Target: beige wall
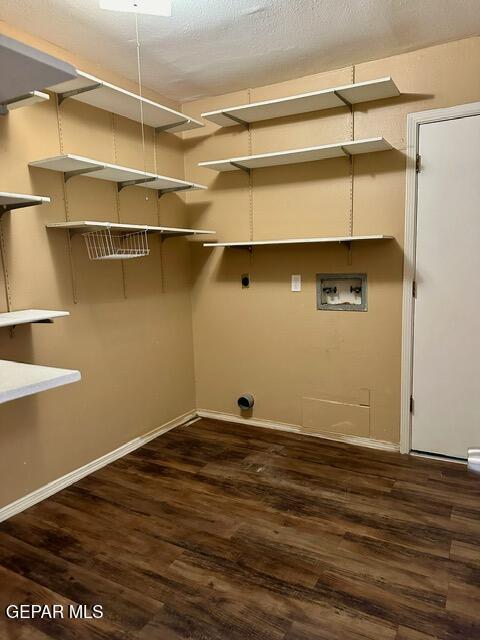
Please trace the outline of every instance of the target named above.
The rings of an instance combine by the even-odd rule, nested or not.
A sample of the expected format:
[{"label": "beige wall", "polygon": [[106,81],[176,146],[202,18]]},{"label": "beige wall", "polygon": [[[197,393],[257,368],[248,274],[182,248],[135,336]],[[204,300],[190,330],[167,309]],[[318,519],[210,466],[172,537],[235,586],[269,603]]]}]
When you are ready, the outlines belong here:
[{"label": "beige wall", "polygon": [[[354,129],[355,139],[383,135],[397,150],[355,158],[353,224],[353,234],[392,234],[395,242],[354,244],[350,260],[344,246],[316,246],[256,248],[251,256],[247,251],[194,248],[193,310],[197,405],[201,409],[240,415],[235,401],[241,392],[253,392],[256,403],[251,417],[298,425],[309,432],[334,432],[399,442],[399,407],[402,291],[406,114],[412,112],[480,100],[480,38],[472,38],[355,66],[356,82],[392,75],[403,96],[355,107]],[[341,159],[253,171],[252,189],[243,171],[219,174],[197,167],[199,161],[334,142],[351,138],[352,121],[345,108],[254,124],[250,134],[241,127],[221,129],[214,125],[187,134],[186,177],[209,185],[209,192],[189,194],[189,206],[197,224],[216,229],[220,240],[241,240],[348,234],[349,230],[350,194],[349,160]],[[191,102],[187,109],[194,117],[208,110],[349,83],[352,79],[352,67],[279,84]],[[315,311],[315,274],[321,272],[366,272],[368,276],[368,313]],[[290,274],[302,274],[302,293],[290,293]],[[240,275],[248,272],[253,280],[249,289],[241,290]]]},{"label": "beige wall", "polygon": [[[475,38],[355,66],[357,82],[391,74],[403,94],[400,98],[358,106],[354,118],[354,138],[382,135],[398,150],[355,158],[353,234],[393,234],[395,243],[354,245],[350,256],[343,246],[311,246],[255,249],[254,253],[205,249],[197,242],[153,240],[151,257],[125,264],[88,262],[80,236],[73,237],[71,270],[67,234],[62,231],[45,231],[46,222],[90,218],[215,228],[220,239],[234,240],[348,234],[350,226],[350,167],[346,159],[253,171],[251,186],[244,172],[218,174],[197,167],[198,161],[333,142],[351,137],[352,119],[344,108],[253,125],[250,134],[239,127],[222,130],[212,125],[180,136],[158,134],[154,151],[153,130],[146,128],[146,152],[144,157],[139,124],[71,100],[61,106],[59,128],[54,100],[13,112],[0,120],[0,190],[50,195],[52,204],[4,215],[5,257],[14,309],[34,307],[68,309],[72,316],[49,325],[18,327],[12,339],[7,329],[0,332],[0,357],[79,369],[84,379],[79,383],[0,406],[0,507],[195,407],[237,415],[236,398],[244,391],[256,395],[253,417],[296,425],[310,433],[332,432],[399,442],[399,404],[405,125],[408,112],[480,100],[480,39]],[[169,194],[158,203],[153,192],[137,188],[123,189],[118,200],[114,184],[78,176],[67,184],[65,194],[60,174],[28,168],[28,162],[63,151],[152,170],[171,175],[186,178],[208,184],[211,190],[182,196]],[[319,272],[368,272],[370,309],[365,314],[315,311],[315,274]],[[279,84],[189,103],[184,110],[194,116],[210,109],[351,82],[351,67]],[[0,31],[57,55],[83,69],[135,90],[135,84],[0,22]],[[290,274],[302,274],[302,293],[290,293]],[[252,277],[251,288],[242,291],[239,277],[247,271]],[[4,280],[0,277],[0,311],[6,310]],[[193,258],[194,289],[191,285],[190,254]],[[178,106],[149,92],[150,97]]]},{"label": "beige wall", "polygon": [[[71,316],[51,324],[18,327],[12,339],[7,328],[0,331],[0,358],[78,369],[82,372],[82,382],[0,406],[0,507],[123,444],[195,408],[190,291],[190,255],[185,239],[166,239],[161,248],[158,237],[152,238],[150,257],[124,263],[116,262],[89,262],[80,235],[72,239],[73,274],[79,303],[74,304],[67,232],[45,229],[46,222],[80,219],[93,219],[182,226],[188,223],[183,197],[171,193],[157,202],[156,192],[139,188],[124,189],[117,197],[115,184],[83,177],[73,178],[66,186],[66,207],[61,173],[29,168],[27,162],[63,153],[74,153],[142,169],[144,164],[139,124],[74,101],[67,101],[60,107],[60,141],[55,99],[48,102],[17,110],[0,119],[0,190],[51,196],[51,204],[7,214],[2,221],[5,243],[5,258],[11,289],[12,309],[45,308],[70,310]],[[156,153],[158,172],[182,178],[184,172],[182,142],[177,135],[157,134]],[[83,69],[135,89],[133,85],[89,63],[0,24],[0,31],[58,55]],[[147,127],[145,160],[149,171],[154,169],[153,130]],[[0,273],[0,311],[6,311],[4,279]]]}]

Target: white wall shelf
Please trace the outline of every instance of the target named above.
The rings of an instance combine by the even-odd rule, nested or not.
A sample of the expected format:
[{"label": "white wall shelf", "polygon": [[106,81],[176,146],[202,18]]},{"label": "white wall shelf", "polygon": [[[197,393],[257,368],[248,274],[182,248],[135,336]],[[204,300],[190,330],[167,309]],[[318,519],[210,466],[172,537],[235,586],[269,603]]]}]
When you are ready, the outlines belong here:
[{"label": "white wall shelf", "polygon": [[206,189],[206,186],[191,182],[112,164],[71,154],[65,154],[28,163],[32,166],[64,173],[64,179],[68,180],[75,176],[82,175],[108,181],[116,182],[119,190],[129,186],[137,186],[157,190],[160,196],[171,191]]},{"label": "white wall shelf", "polygon": [[2,403],[79,381],[82,378],[80,372],[76,370],[62,369],[28,364],[4,360],[0,360],[0,403]]},{"label": "white wall shelf", "polygon": [[312,244],[327,243],[349,243],[353,241],[369,241],[392,240],[394,236],[384,235],[369,235],[367,236],[349,236],[327,237],[296,238],[292,239],[269,240],[230,242],[204,243],[205,247],[245,248],[250,249],[255,246],[282,245]]},{"label": "white wall shelf", "polygon": [[9,99],[0,104],[0,115],[6,115],[10,111],[20,108],[28,106],[40,102],[49,101],[49,95],[45,93],[38,91],[32,91],[24,95]]},{"label": "white wall shelf", "polygon": [[400,92],[391,77],[386,77],[380,79],[347,85],[276,99],[229,107],[219,110],[202,113],[202,117],[222,127],[226,127],[257,122],[281,117],[294,115],[344,106],[348,106],[368,101],[377,100],[399,96]]},{"label": "white wall shelf", "polygon": [[177,228],[131,224],[123,224],[105,221],[67,221],[69,222],[53,223],[46,224],[47,228],[62,229],[73,231],[87,232],[102,229],[111,229],[121,233],[133,233],[139,231],[145,231],[148,233],[159,234],[164,237],[188,236],[193,235],[211,235],[216,233],[214,231],[182,228]]},{"label": "white wall shelf", "polygon": [[42,196],[28,195],[5,192],[0,192],[0,216],[8,211],[15,209],[39,205],[50,202],[50,198]]},{"label": "white wall shelf", "polygon": [[61,317],[69,316],[71,314],[67,311],[46,310],[32,309],[22,310],[12,312],[0,313],[0,328],[7,327],[13,327],[21,324],[40,323],[51,323],[55,319]]},{"label": "white wall shelf", "polygon": [[68,98],[74,99],[113,113],[118,114],[138,122],[141,122],[141,104],[143,108],[144,123],[155,128],[173,133],[191,130],[204,126],[201,122],[182,113],[128,91],[77,69],[78,78],[47,88],[53,92],[58,94],[60,102]]},{"label": "white wall shelf", "polygon": [[0,34],[0,62],[1,72],[0,95],[0,105],[20,106],[31,103],[31,98],[42,99],[48,99],[48,95],[36,92],[47,86],[76,78],[76,72],[73,66],[52,56],[16,40]]},{"label": "white wall shelf", "polygon": [[199,163],[199,166],[221,172],[239,170],[250,171],[251,169],[316,161],[332,158],[391,150],[393,147],[381,137],[358,140],[283,151],[203,162]]}]

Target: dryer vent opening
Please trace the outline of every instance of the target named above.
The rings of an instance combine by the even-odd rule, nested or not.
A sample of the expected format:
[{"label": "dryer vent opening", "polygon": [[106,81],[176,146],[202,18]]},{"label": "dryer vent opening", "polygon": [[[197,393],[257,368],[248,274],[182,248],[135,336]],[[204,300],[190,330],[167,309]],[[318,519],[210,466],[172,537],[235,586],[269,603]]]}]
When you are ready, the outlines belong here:
[{"label": "dryer vent opening", "polygon": [[238,399],[237,403],[241,410],[247,410],[253,407],[254,403],[254,399],[253,395],[249,394],[245,394],[241,396]]}]

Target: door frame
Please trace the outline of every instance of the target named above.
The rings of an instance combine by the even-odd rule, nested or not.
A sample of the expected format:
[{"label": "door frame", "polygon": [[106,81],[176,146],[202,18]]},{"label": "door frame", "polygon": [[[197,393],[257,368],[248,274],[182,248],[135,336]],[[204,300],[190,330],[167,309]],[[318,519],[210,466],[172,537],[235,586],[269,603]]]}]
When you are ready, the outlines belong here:
[{"label": "door frame", "polygon": [[419,131],[420,125],[476,115],[480,115],[480,101],[446,108],[435,109],[407,114],[406,178],[404,245],[403,298],[402,309],[402,341],[401,364],[401,405],[400,428],[400,453],[411,453],[411,431],[412,425],[410,405],[410,400],[412,392],[413,368],[414,297],[413,288],[415,277],[416,251],[417,186],[417,159],[419,140]]}]

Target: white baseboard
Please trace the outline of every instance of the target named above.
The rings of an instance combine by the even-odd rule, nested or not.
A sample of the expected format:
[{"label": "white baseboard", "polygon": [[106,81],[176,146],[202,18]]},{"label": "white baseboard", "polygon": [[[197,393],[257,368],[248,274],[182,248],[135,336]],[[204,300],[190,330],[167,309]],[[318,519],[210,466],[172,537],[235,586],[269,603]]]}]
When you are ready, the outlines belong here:
[{"label": "white baseboard", "polygon": [[399,444],[370,438],[355,436],[344,435],[330,432],[324,432],[315,434],[303,432],[299,425],[271,421],[263,419],[251,418],[242,418],[241,416],[213,411],[198,409],[196,414],[201,417],[236,423],[295,433],[305,436],[320,438],[343,442],[354,445],[388,451],[393,451],[397,452],[401,449]]},{"label": "white baseboard", "polygon": [[194,410],[176,418],[153,430],[144,435],[137,437],[114,450],[71,472],[53,481],[0,509],[0,522],[5,520],[19,513],[67,487],[88,475],[148,443],[150,441],[176,427],[181,426],[196,420],[198,416]]}]

